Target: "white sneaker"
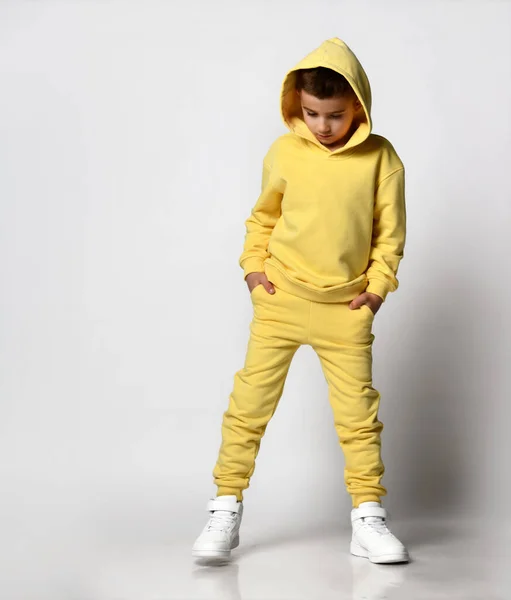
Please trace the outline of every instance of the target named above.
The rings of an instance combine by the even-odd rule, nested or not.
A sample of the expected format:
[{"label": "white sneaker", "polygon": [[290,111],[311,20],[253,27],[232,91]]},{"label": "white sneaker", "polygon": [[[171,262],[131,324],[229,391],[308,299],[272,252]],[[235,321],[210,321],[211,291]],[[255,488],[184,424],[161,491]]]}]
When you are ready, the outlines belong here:
[{"label": "white sneaker", "polygon": [[236,495],[230,496],[221,496],[209,501],[208,506],[208,510],[210,513],[210,519],[200,535],[195,542],[192,550],[192,554],[195,558],[210,559],[226,559],[230,558],[231,550],[239,546],[239,532],[243,511],[243,504],[237,501]]},{"label": "white sneaker", "polygon": [[367,558],[374,563],[386,563],[409,562],[409,556],[405,547],[389,530],[386,523],[387,512],[378,502],[364,502],[357,508],[352,510],[351,517],[353,532],[350,552],[356,556]]}]

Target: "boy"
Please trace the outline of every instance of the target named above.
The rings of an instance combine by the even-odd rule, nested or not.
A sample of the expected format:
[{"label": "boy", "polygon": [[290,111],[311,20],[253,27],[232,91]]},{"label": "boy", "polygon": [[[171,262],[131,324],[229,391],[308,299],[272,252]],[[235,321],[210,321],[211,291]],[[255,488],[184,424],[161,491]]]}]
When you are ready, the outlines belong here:
[{"label": "boy", "polygon": [[366,75],[356,56],[344,42],[335,37],[323,43],[286,75],[281,92],[281,116],[291,132],[274,141],[264,160],[262,192],[246,223],[246,238],[240,261],[255,309],[244,368],[236,374],[229,405],[223,419],[221,447],[214,474],[219,495],[208,503],[210,519],[193,548],[194,557],[226,559],[239,543],[239,530],[243,511],[242,492],[248,488],[262,436],[278,404],[293,355],[302,344],[310,344],[318,354],[327,381],[336,430],[345,456],[345,484],[353,502],[351,553],[378,563],[407,562],[407,549],[386,527],[386,512],[380,503],[387,490],[380,484],[384,471],[380,455],[382,423],[378,420],[379,394],[372,386],[372,320],[388,293],[398,288],[396,274],[403,255],[406,223],[403,164],[388,139],[371,133],[371,89]]}]

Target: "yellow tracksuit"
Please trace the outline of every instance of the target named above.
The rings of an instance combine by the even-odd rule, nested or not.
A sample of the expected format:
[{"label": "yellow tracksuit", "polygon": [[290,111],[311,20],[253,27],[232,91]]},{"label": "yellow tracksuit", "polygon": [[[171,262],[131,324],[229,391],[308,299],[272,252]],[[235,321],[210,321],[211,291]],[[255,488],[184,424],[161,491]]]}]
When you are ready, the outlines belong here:
[{"label": "yellow tracksuit", "polygon": [[[371,133],[371,92],[367,77],[358,59],[343,41],[335,38],[326,41],[286,75],[281,92],[282,117],[290,131],[272,144],[264,160],[261,194],[247,221],[244,249],[239,262],[245,273],[264,272],[277,290],[271,296],[260,284],[251,293],[254,311],[245,365],[235,376],[234,385],[222,427],[222,443],[214,474],[219,495],[234,494],[242,500],[242,491],[248,487],[262,436],[281,396],[292,357],[301,344],[310,344],[318,354],[329,387],[335,425],[345,457],[345,483],[356,508],[363,501],[379,501],[386,491],[381,482],[384,470],[380,455],[380,435],[383,425],[378,419],[379,393],[372,387],[372,324],[374,316],[368,305],[351,311],[349,302],[365,290],[383,298],[398,287],[397,271],[404,252],[406,219],[403,164],[390,142],[384,137]],[[345,145],[333,151],[322,145],[305,125],[295,90],[295,70],[321,66],[330,68],[344,75],[359,98],[363,109],[357,119],[357,127]]]}]

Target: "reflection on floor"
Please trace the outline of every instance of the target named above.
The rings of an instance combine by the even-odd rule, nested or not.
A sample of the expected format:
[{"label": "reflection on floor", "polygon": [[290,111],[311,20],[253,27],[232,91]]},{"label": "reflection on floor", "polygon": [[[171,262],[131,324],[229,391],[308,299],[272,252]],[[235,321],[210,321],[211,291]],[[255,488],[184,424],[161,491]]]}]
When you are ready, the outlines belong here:
[{"label": "reflection on floor", "polygon": [[[30,543],[5,546],[2,564],[11,566],[3,570],[0,582],[0,597],[14,600],[309,600],[509,600],[511,596],[510,528],[501,522],[497,531],[489,531],[488,522],[431,520],[431,522],[397,522],[392,524],[393,529],[409,547],[412,561],[409,565],[375,565],[364,559],[349,555],[349,531],[333,527],[312,533],[280,530],[275,527],[266,531],[243,529],[240,548],[233,552],[232,561],[225,565],[205,566],[194,563],[190,551],[196,531],[190,531],[189,538],[172,539],[168,528],[132,530],[128,528],[97,532],[57,529],[54,523],[41,523],[37,536],[32,536]],[[23,551],[24,561],[18,560]]]},{"label": "reflection on floor", "polygon": [[347,551],[349,537],[348,532],[308,537],[292,537],[260,542],[256,539],[233,553],[232,563],[222,566],[195,565],[191,574],[191,585],[183,576],[181,596],[176,590],[176,598],[239,600],[300,600],[304,599],[371,600],[509,600],[511,578],[504,572],[506,557],[505,543],[489,545],[488,540],[469,523],[433,525],[395,527],[408,545],[412,556],[412,562],[407,565],[375,565],[364,559],[351,556]]}]

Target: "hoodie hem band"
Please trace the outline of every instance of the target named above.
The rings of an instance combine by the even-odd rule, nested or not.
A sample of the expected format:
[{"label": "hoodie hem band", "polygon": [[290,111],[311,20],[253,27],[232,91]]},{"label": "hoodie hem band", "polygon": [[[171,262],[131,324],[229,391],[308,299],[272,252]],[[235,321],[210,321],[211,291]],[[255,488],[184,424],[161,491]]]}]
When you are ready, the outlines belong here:
[{"label": "hoodie hem band", "polygon": [[267,259],[265,262],[265,272],[269,280],[284,291],[299,297],[316,302],[331,303],[346,302],[350,302],[357,296],[366,290],[368,283],[367,276],[364,274],[356,279],[341,286],[323,290],[315,290],[302,284],[292,280],[283,270]]}]

